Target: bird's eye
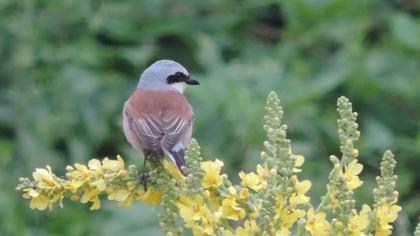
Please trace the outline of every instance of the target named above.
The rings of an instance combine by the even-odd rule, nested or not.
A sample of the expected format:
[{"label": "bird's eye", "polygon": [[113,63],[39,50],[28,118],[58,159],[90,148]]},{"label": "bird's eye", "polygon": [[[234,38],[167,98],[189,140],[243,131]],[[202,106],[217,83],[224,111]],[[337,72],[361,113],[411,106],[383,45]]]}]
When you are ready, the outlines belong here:
[{"label": "bird's eye", "polygon": [[187,77],[184,73],[180,72],[176,72],[176,73],[171,75],[167,77],[167,83],[170,84],[174,83],[179,82],[185,81],[187,78]]}]

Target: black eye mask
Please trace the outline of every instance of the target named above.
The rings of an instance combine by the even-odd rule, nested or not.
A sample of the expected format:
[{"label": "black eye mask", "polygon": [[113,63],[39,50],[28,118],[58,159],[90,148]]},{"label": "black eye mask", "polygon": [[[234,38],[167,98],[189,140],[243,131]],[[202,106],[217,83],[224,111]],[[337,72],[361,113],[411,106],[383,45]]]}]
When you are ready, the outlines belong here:
[{"label": "black eye mask", "polygon": [[190,75],[185,75],[184,73],[180,72],[176,72],[176,73],[167,77],[167,83],[170,84],[176,83],[179,82],[185,82],[186,84],[193,85],[199,85],[199,82],[196,80],[190,77]]}]

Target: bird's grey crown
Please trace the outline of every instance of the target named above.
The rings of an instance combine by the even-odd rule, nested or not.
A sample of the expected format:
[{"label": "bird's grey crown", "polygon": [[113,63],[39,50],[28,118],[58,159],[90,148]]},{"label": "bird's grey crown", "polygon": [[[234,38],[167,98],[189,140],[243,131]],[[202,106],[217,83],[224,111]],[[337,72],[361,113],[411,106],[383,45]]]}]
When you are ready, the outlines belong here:
[{"label": "bird's grey crown", "polygon": [[137,88],[140,89],[164,90],[174,90],[175,88],[167,83],[167,77],[176,73],[177,72],[181,72],[187,75],[189,74],[187,70],[180,64],[174,61],[166,59],[162,59],[164,60],[159,60],[155,62],[146,69],[142,74],[139,81]]}]

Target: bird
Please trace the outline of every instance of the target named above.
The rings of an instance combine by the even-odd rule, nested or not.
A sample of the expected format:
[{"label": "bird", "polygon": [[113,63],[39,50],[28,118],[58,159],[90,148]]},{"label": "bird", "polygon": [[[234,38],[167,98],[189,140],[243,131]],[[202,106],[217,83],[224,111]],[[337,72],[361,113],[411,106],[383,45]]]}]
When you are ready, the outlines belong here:
[{"label": "bird", "polygon": [[184,156],[186,147],[190,140],[192,135],[194,113],[191,105],[183,93],[188,85],[199,85],[200,83],[190,75],[184,66],[172,60],[164,59],[155,62],[145,69],[140,78],[137,87],[125,103],[122,114],[123,120],[123,130],[128,143],[137,150],[143,153],[144,158],[143,171],[140,178],[144,181],[145,189],[147,188],[145,166],[148,158],[155,158],[159,160],[163,159],[166,155],[177,167],[184,175],[185,160]]}]

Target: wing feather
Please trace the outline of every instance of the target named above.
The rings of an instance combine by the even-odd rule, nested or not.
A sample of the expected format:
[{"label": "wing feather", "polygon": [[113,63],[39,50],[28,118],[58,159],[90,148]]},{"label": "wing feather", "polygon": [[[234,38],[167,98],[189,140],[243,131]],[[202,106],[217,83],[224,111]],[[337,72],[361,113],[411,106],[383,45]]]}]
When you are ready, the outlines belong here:
[{"label": "wing feather", "polygon": [[163,124],[163,129],[164,135],[161,141],[162,148],[171,160],[176,164],[180,171],[184,174],[182,167],[185,166],[185,157],[184,159],[185,152],[185,148],[186,142],[188,142],[190,138],[191,134],[192,124],[192,120],[187,120],[180,117],[175,116],[171,119],[162,119],[168,121]]},{"label": "wing feather", "polygon": [[162,132],[159,128],[158,129],[159,125],[157,125],[153,119],[147,118],[142,118],[144,119],[139,119],[133,120],[132,127],[136,135],[140,140],[146,149],[151,152],[155,155],[159,157],[163,157],[163,153],[160,144],[161,140],[163,136]]},{"label": "wing feather", "polygon": [[[184,137],[188,130],[192,124],[192,121],[183,119],[180,117],[173,116],[173,118],[168,120],[168,118],[164,124],[163,122],[163,130],[164,136],[161,141],[162,146],[164,150],[169,151],[170,151],[177,145],[185,145],[181,142],[184,140]],[[186,147],[181,147],[184,148]]]}]

